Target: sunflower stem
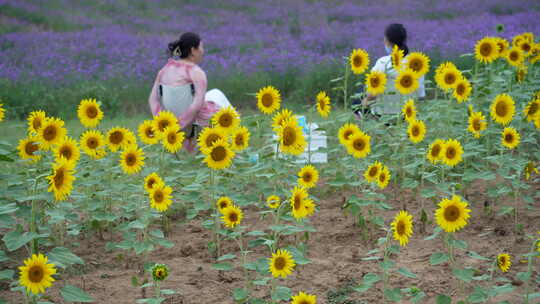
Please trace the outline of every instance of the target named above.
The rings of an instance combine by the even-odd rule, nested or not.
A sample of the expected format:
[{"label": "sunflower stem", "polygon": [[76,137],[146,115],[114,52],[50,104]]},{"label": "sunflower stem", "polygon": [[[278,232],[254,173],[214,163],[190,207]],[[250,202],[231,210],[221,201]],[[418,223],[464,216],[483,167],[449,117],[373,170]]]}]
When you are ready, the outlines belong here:
[{"label": "sunflower stem", "polygon": [[[30,231],[33,233],[37,233],[37,216],[36,216],[38,205],[37,207],[37,202],[35,198],[34,198],[33,198],[31,202],[31,216]],[[37,238],[33,238],[35,239],[32,239],[31,254],[38,254],[39,247]],[[33,197],[34,197],[37,191],[38,179],[36,178],[34,182],[33,193]]]},{"label": "sunflower stem", "polygon": [[[525,283],[524,302],[526,304],[530,303],[529,302],[529,289],[530,279],[532,276],[532,265],[533,255],[529,254],[527,258],[528,262],[527,265],[527,271],[530,275],[529,278]],[[537,240],[533,238],[532,246],[531,247],[528,253],[532,253],[536,251],[535,250]],[[537,241],[540,242],[540,240]]]},{"label": "sunflower stem", "polygon": [[219,258],[220,254],[220,246],[219,227],[219,209],[214,202],[215,200],[215,189],[214,185],[215,181],[215,175],[214,170],[211,170],[210,175],[211,200],[212,204],[214,207],[214,234],[216,249],[216,259]]},{"label": "sunflower stem", "polygon": [[[386,264],[387,261],[389,257],[389,248],[391,232],[393,230],[389,229],[388,230],[386,236],[385,248],[384,249],[383,263]],[[383,267],[383,279],[382,277],[383,285],[383,303],[387,303],[385,292],[387,289],[388,281],[389,277],[388,279],[387,267]]]},{"label": "sunflower stem", "polygon": [[347,111],[348,107],[348,80],[350,72],[349,65],[349,64],[346,60],[345,64],[344,87],[343,85],[344,104],[344,110]]}]

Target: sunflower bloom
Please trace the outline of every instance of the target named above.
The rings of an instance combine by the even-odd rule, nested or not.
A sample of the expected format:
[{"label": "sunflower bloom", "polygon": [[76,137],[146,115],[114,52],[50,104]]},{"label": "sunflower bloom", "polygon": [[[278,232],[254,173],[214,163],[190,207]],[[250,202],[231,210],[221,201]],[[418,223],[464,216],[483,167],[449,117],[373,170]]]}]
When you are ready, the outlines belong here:
[{"label": "sunflower bloom", "polygon": [[109,148],[112,152],[116,152],[120,149],[123,149],[133,144],[135,140],[132,132],[125,128],[119,127],[113,127],[108,131],[106,136],[107,144]]},{"label": "sunflower bloom", "polygon": [[206,156],[204,161],[209,167],[215,170],[221,170],[227,168],[232,164],[232,160],[235,154],[230,148],[228,144],[225,140],[221,139],[214,142],[212,147],[202,151]]},{"label": "sunflower bloom", "polygon": [[409,241],[409,239],[413,232],[413,225],[412,216],[406,211],[400,211],[395,217],[393,222],[391,224],[394,239],[400,243],[400,246],[406,246]]},{"label": "sunflower bloom", "polygon": [[32,257],[25,260],[24,265],[19,267],[19,282],[21,286],[26,287],[27,292],[30,292],[34,294],[45,293],[45,289],[52,286],[52,282],[56,280],[52,277],[56,272],[56,268],[54,264],[48,264],[48,258],[42,254],[33,254]]},{"label": "sunflower bloom", "polygon": [[456,165],[462,161],[463,148],[462,147],[459,141],[458,141],[454,139],[450,139],[445,142],[445,143],[443,147],[442,156],[442,161],[447,165],[451,167],[455,166]]},{"label": "sunflower bloom", "polygon": [[223,196],[219,198],[218,199],[216,202],[216,207],[217,207],[219,212],[222,213],[227,208],[234,205],[232,199],[226,196]]},{"label": "sunflower bloom", "polygon": [[168,111],[160,111],[157,116],[155,116],[153,120],[154,126],[154,131],[159,135],[157,136],[161,137],[165,129],[166,128],[170,126],[179,124],[179,122],[177,118],[172,112]]},{"label": "sunflower bloom", "polygon": [[346,123],[340,128],[338,132],[338,136],[339,142],[343,145],[347,146],[347,145],[352,137],[354,135],[361,132],[361,131],[357,125],[350,123]]},{"label": "sunflower bloom", "polygon": [[441,161],[442,161],[443,157],[445,141],[441,139],[436,139],[430,146],[427,153],[427,157],[429,161],[433,164],[435,164]]},{"label": "sunflower bloom", "polygon": [[149,193],[150,201],[150,206],[156,210],[160,212],[166,211],[172,203],[171,197],[172,189],[170,186],[167,186],[163,183],[156,183],[152,188]]},{"label": "sunflower bloom", "polygon": [[154,128],[154,124],[152,120],[146,120],[138,126],[138,135],[142,142],[148,145],[152,145],[158,143],[159,141],[159,137],[157,133]]},{"label": "sunflower bloom", "polygon": [[198,140],[198,144],[202,151],[211,148],[214,144],[217,141],[226,139],[226,135],[223,131],[216,128],[205,127],[199,135]]},{"label": "sunflower bloom", "polygon": [[266,202],[269,208],[274,209],[278,208],[280,206],[281,200],[279,196],[276,195],[272,195],[267,198]]},{"label": "sunflower bloom", "polygon": [[377,182],[377,181],[379,174],[382,170],[383,166],[380,162],[376,161],[370,165],[365,171],[364,174],[364,178],[369,182]]},{"label": "sunflower bloom", "polygon": [[530,161],[529,161],[525,167],[524,170],[524,176],[525,180],[529,180],[532,175],[535,174],[537,175],[540,174],[540,171],[536,167],[534,162]]},{"label": "sunflower bloom", "polygon": [[47,118],[44,122],[42,126],[39,130],[38,135],[40,143],[40,150],[46,151],[51,149],[55,145],[59,143],[66,135],[68,131],[63,127],[65,122],[59,119],[51,117],[52,118]]},{"label": "sunflower bloom", "polygon": [[456,86],[453,93],[454,99],[455,97],[457,101],[460,105],[463,102],[468,100],[470,96],[472,91],[472,87],[469,81],[464,77],[462,77],[457,81]]},{"label": "sunflower bloom", "polygon": [[438,205],[440,207],[436,210],[435,215],[437,224],[446,232],[455,232],[463,228],[467,225],[467,219],[469,219],[471,210],[466,207],[468,206],[467,202],[461,200],[459,196],[454,195],[451,199],[444,198]]},{"label": "sunflower bloom", "polygon": [[184,141],[184,132],[180,131],[180,128],[178,124],[174,124],[164,129],[162,136],[162,145],[167,151],[171,153],[175,153],[181,149]]},{"label": "sunflower bloom", "polygon": [[105,147],[105,140],[103,135],[100,131],[94,130],[88,130],[81,135],[80,144],[83,151],[89,156],[94,159],[99,159],[105,156],[106,152]]},{"label": "sunflower bloom", "polygon": [[395,86],[399,93],[403,95],[407,95],[412,93],[416,91],[419,87],[419,83],[418,79],[416,75],[412,70],[408,69],[403,69],[398,75],[396,78],[395,82]]},{"label": "sunflower bloom", "polygon": [[469,116],[468,123],[468,128],[467,130],[471,133],[472,133],[475,138],[480,138],[481,134],[481,132],[487,128],[487,123],[484,115],[480,112],[474,112]]},{"label": "sunflower bloom", "polygon": [[249,146],[250,133],[248,129],[244,126],[240,126],[235,130],[231,133],[231,149],[236,152],[241,151],[245,149]]},{"label": "sunflower bloom", "polygon": [[535,117],[535,116],[540,115],[540,99],[537,99],[530,101],[527,105],[524,110],[524,113],[526,117],[527,121],[533,121]]},{"label": "sunflower bloom", "polygon": [[241,223],[242,217],[243,219],[243,214],[242,210],[238,207],[234,205],[233,205],[226,207],[222,212],[223,216],[221,218],[225,226],[229,228],[233,228]]},{"label": "sunflower bloom", "polygon": [[316,304],[316,297],[315,295],[307,294],[303,292],[299,292],[297,295],[293,296],[292,295],[292,300],[291,304]]},{"label": "sunflower bloom", "polygon": [[370,143],[371,137],[363,132],[361,131],[356,133],[350,137],[350,141],[347,144],[347,150],[349,154],[356,158],[363,158],[367,156],[371,151],[371,147]]},{"label": "sunflower bloom", "polygon": [[319,174],[316,168],[312,165],[305,165],[298,173],[298,184],[302,187],[306,188],[307,189],[315,187],[317,183],[319,178]]},{"label": "sunflower bloom", "polygon": [[501,138],[502,145],[510,149],[513,149],[519,145],[520,141],[520,136],[516,129],[511,127],[507,127],[503,130]]},{"label": "sunflower bloom", "polygon": [[140,148],[135,145],[132,145],[124,150],[121,155],[120,160],[120,164],[124,172],[131,175],[140,171],[144,165],[144,161],[145,157],[144,152]]},{"label": "sunflower bloom", "polygon": [[362,74],[368,67],[370,62],[369,55],[365,50],[361,49],[354,49],[351,53],[349,60],[352,72],[357,75]]},{"label": "sunflower bloom", "polygon": [[525,59],[525,57],[523,53],[519,48],[513,47],[507,52],[506,57],[506,59],[509,64],[515,67],[518,67],[522,65]]},{"label": "sunflower bloom", "polygon": [[0,103],[0,122],[4,120],[5,114],[5,108],[4,110],[3,105],[4,104]]},{"label": "sunflower bloom", "polygon": [[303,218],[307,216],[307,212],[305,208],[305,203],[307,199],[308,201],[308,194],[305,188],[295,186],[293,190],[291,192],[290,202],[293,216],[297,219],[299,219]]},{"label": "sunflower bloom", "polygon": [[163,281],[168,277],[169,273],[169,269],[166,265],[162,264],[155,264],[152,268],[152,277],[155,282],[158,282]]},{"label": "sunflower bloom", "polygon": [[160,184],[164,184],[164,182],[160,176],[155,172],[153,172],[146,177],[144,183],[144,187],[147,192],[151,192],[155,185]]},{"label": "sunflower bloom", "polygon": [[277,253],[272,253],[272,257],[269,260],[269,271],[272,273],[273,277],[280,277],[284,278],[291,274],[294,269],[296,265],[294,260],[291,254],[287,250],[281,249],[276,252]]},{"label": "sunflower bloom", "polygon": [[74,168],[75,164],[66,160],[65,158],[61,157],[53,166],[53,171],[52,175],[48,176],[49,184],[48,192],[54,192],[55,200],[60,201],[64,200],[68,197],[72,190],[73,186],[73,182],[75,179],[74,175],[75,171]]},{"label": "sunflower bloom", "polygon": [[23,159],[30,159],[35,162],[39,160],[41,157],[41,155],[35,153],[39,150],[39,138],[35,136],[30,136],[28,137],[20,140],[17,148],[19,152],[19,156]]},{"label": "sunflower bloom", "polygon": [[417,76],[418,77],[425,75],[429,70],[430,68],[430,59],[424,54],[420,52],[413,52],[409,54],[408,53],[405,64],[405,68],[411,69]]},{"label": "sunflower bloom", "polygon": [[312,199],[306,199],[304,203],[304,207],[306,212],[306,216],[312,216],[315,212],[315,208],[316,206]]},{"label": "sunflower bloom", "polygon": [[501,271],[504,272],[508,272],[511,266],[511,258],[509,254],[505,253],[502,253],[497,256],[497,264]]},{"label": "sunflower bloom", "polygon": [[94,99],[84,99],[79,103],[77,114],[80,121],[82,125],[88,128],[92,128],[96,127],[103,118],[103,113],[98,102]]},{"label": "sunflower bloom", "polygon": [[408,130],[407,129],[408,136],[411,142],[415,143],[419,143],[420,142],[424,139],[426,132],[426,128],[424,122],[420,120],[414,120],[409,123]]},{"label": "sunflower bloom", "polygon": [[416,113],[417,113],[414,101],[413,99],[409,99],[404,105],[402,108],[402,112],[405,119],[408,122],[414,121],[416,118]]},{"label": "sunflower bloom", "polygon": [[485,37],[478,41],[475,47],[475,58],[479,61],[483,63],[490,63],[497,59],[498,53],[499,55],[498,49],[497,40],[491,37]]},{"label": "sunflower bloom", "polygon": [[220,130],[224,131],[224,133],[228,134],[237,128],[240,124],[240,120],[239,116],[237,112],[234,108],[229,106],[229,107],[222,108],[217,112],[213,115],[212,120],[214,127]]},{"label": "sunflower bloom", "polygon": [[391,55],[390,53],[392,65],[396,71],[399,71],[402,67],[402,63],[404,56],[404,51],[400,49],[397,45],[394,45],[392,49]]},{"label": "sunflower bloom", "polygon": [[323,91],[322,91],[317,94],[316,99],[316,104],[317,110],[320,115],[325,118],[328,117],[329,114],[331,110],[330,97]]},{"label": "sunflower bloom", "polygon": [[280,93],[277,89],[272,86],[267,86],[259,90],[256,96],[257,98],[257,105],[260,111],[265,114],[271,114],[280,108],[281,101],[281,97]]},{"label": "sunflower bloom", "polygon": [[62,157],[71,162],[77,163],[80,157],[80,150],[76,141],[76,140],[66,136],[60,141],[58,145],[53,148],[54,153],[56,161],[57,161]]},{"label": "sunflower bloom", "polygon": [[283,122],[283,127],[279,129],[278,133],[279,137],[280,148],[283,153],[286,153],[296,155],[303,153],[307,145],[307,143],[302,132],[301,128],[295,120],[290,119]]},{"label": "sunflower bloom", "polygon": [[493,120],[498,123],[504,125],[508,125],[512,121],[515,110],[515,105],[514,101],[510,95],[506,94],[498,94],[494,99],[490,107],[490,113]]},{"label": "sunflower bloom", "polygon": [[435,79],[438,85],[442,90],[447,91],[451,89],[455,89],[456,86],[459,79],[463,77],[461,73],[453,63],[449,62],[445,62],[440,65],[437,69],[435,75]]},{"label": "sunflower bloom", "polygon": [[47,118],[46,113],[42,110],[37,110],[39,111],[34,111],[30,113],[27,119],[28,123],[28,132],[31,134],[37,134],[39,130]]},{"label": "sunflower bloom", "polygon": [[504,58],[505,57],[507,53],[509,48],[509,44],[507,40],[503,38],[497,37],[496,36],[495,41],[497,45],[498,57],[501,58],[501,57]]},{"label": "sunflower bloom", "polygon": [[387,80],[386,75],[384,72],[376,71],[372,71],[366,75],[365,83],[367,90],[367,92],[371,95],[376,96],[381,94],[384,93],[386,85]]},{"label": "sunflower bloom", "polygon": [[273,117],[272,128],[273,126],[274,131],[278,131],[279,129],[283,127],[283,123],[288,120],[292,120],[297,123],[296,118],[290,110],[286,109],[282,109],[280,112],[276,113]]},{"label": "sunflower bloom", "polygon": [[385,189],[388,185],[391,178],[391,173],[388,167],[387,166],[383,166],[379,173],[378,177],[377,178],[377,185],[378,185],[380,189]]}]

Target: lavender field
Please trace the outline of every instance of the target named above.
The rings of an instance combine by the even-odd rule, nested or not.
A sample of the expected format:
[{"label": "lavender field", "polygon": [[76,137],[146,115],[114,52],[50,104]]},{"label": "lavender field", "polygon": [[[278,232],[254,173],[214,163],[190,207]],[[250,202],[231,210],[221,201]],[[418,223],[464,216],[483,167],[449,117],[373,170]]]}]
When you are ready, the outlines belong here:
[{"label": "lavender field", "polygon": [[[80,99],[91,95],[102,100],[105,107],[115,113],[145,111],[145,100],[156,72],[166,61],[166,45],[184,31],[194,31],[200,33],[208,50],[202,67],[208,72],[210,87],[220,87],[240,106],[250,98],[245,93],[253,93],[264,84],[272,84],[280,88],[285,97],[300,101],[312,95],[314,89],[330,89],[329,80],[340,74],[341,59],[357,46],[366,49],[374,60],[385,53],[382,41],[384,27],[391,22],[403,23],[409,30],[409,48],[427,53],[436,65],[442,59],[456,59],[459,54],[472,52],[476,41],[487,35],[497,35],[508,38],[523,32],[540,32],[540,2],[527,0],[510,1],[490,0],[442,2],[429,0],[343,1],[205,1],[137,0],[128,1],[16,0],[0,0],[0,99],[15,110],[9,114],[21,117],[40,106],[47,106],[51,113],[63,112],[64,105],[76,105]],[[505,25],[502,33],[495,32],[498,24]],[[458,61],[457,65],[468,65],[467,61]]]}]

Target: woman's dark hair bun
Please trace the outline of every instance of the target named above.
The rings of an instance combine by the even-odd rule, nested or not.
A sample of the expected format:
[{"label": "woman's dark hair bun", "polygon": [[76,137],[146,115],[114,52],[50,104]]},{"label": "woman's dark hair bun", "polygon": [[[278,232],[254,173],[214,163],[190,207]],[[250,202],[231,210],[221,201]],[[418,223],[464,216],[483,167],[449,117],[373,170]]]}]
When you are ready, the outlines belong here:
[{"label": "woman's dark hair bun", "polygon": [[191,53],[191,48],[198,48],[201,40],[198,34],[190,32],[186,32],[181,35],[179,39],[172,42],[168,44],[168,53],[170,57],[174,56],[178,56],[181,58],[188,58]]}]

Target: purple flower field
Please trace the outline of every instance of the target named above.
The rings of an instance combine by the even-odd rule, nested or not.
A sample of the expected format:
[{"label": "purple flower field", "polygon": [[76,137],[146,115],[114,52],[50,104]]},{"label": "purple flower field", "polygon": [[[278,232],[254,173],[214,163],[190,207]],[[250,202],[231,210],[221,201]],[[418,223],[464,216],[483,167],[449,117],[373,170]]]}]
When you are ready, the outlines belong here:
[{"label": "purple flower field", "polygon": [[382,32],[389,22],[402,22],[409,30],[411,49],[444,56],[471,52],[476,41],[486,35],[496,35],[495,26],[503,23],[506,29],[502,36],[508,38],[525,31],[540,32],[540,3],[535,1],[495,1],[491,0],[473,1],[463,0],[450,2],[421,0],[371,1],[266,1],[253,2],[236,0],[223,2],[209,1],[186,1],[180,6],[169,0],[134,1],[0,0],[0,6],[16,12],[25,12],[29,15],[43,15],[65,27],[59,30],[38,24],[33,24],[30,16],[9,16],[2,12],[2,23],[22,30],[0,34],[0,77],[23,82],[28,79],[44,79],[62,83],[81,78],[106,79],[119,76],[129,76],[149,81],[164,62],[166,45],[184,31],[194,31],[200,33],[206,43],[207,54],[204,66],[210,72],[234,69],[249,73],[260,70],[284,71],[290,68],[304,68],[348,55],[352,47],[366,48],[373,58],[383,55]]}]

